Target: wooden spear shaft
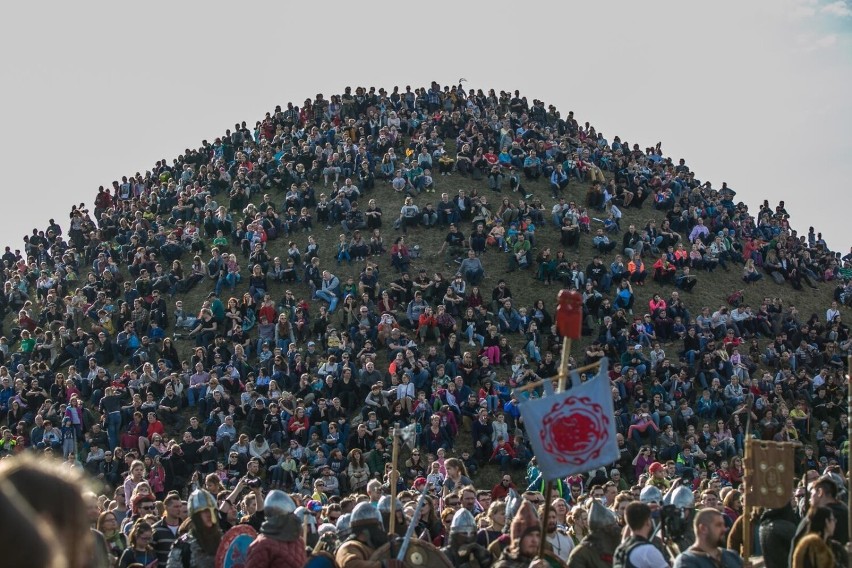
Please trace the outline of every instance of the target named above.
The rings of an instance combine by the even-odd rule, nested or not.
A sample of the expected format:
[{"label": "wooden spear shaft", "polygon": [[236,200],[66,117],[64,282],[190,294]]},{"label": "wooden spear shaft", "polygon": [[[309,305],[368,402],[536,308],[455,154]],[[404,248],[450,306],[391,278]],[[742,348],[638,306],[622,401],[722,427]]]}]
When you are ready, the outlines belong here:
[{"label": "wooden spear shaft", "polygon": [[743,513],[742,511],[743,518],[742,531],[743,529],[742,552],[743,560],[748,561],[751,555],[752,544],[750,514],[751,514],[748,495],[751,486],[753,475],[751,468],[751,462],[749,461],[751,444],[752,442],[750,432],[747,430],[744,446],[744,462],[746,465],[743,482],[744,488],[742,493]]},{"label": "wooden spear shaft", "polygon": [[[539,550],[539,558],[543,558],[546,549],[547,537],[548,520],[551,507],[551,496],[553,488],[553,481],[549,479],[546,483],[544,499],[544,508],[541,520],[541,536]],[[556,392],[558,393],[564,390],[566,383],[568,371],[569,354],[571,347],[571,338],[565,337],[563,341],[561,360],[558,376],[557,388]]]},{"label": "wooden spear shaft", "polygon": [[392,538],[395,533],[396,515],[397,485],[397,474],[399,446],[399,434],[397,424],[392,430],[393,434],[392,449],[392,467],[389,478],[391,499],[390,508],[390,515],[388,533]]}]

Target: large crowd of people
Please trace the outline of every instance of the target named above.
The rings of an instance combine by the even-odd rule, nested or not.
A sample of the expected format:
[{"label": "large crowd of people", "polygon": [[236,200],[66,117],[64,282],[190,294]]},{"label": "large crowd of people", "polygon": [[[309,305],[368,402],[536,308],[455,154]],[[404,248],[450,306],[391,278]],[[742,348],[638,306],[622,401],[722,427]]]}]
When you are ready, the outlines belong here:
[{"label": "large crowd of people", "polygon": [[[99,189],[92,207],[74,205],[67,223],[50,222],[25,237],[22,251],[6,247],[0,308],[9,321],[0,338],[0,456],[30,452],[51,456],[101,483],[89,513],[97,539],[118,565],[204,566],[211,562],[223,529],[245,522],[260,531],[269,560],[278,544],[297,542],[328,554],[342,568],[370,567],[369,555],[388,540],[391,485],[399,492],[397,533],[402,536],[425,486],[414,535],[460,566],[473,554],[480,565],[528,566],[544,537],[548,554],[571,567],[600,565],[605,555],[625,566],[703,566],[706,558],[731,567],[741,560],[719,543],[742,543],[743,447],[746,438],[800,442],[794,474],[802,480],[787,510],[767,510],[755,523],[799,528],[809,553],[839,559],[846,553],[830,539],[847,540],[842,502],[849,456],[846,363],[852,344],[843,316],[852,304],[852,254],[833,253],[815,230],[797,234],[782,203],[750,210],[730,187],[700,180],[684,161],[664,156],[661,143],[648,147],[614,138],[519,93],[432,86],[428,88],[358,89],[277,108],[251,127],[244,122],[178,157]],[[608,467],[556,482],[546,523],[540,523],[545,492],[513,388],[558,374],[560,341],[547,300],[523,307],[501,274],[524,270],[536,286],[559,285],[582,293],[585,346],[571,361],[580,366],[609,358],[620,458]],[[763,278],[783,288],[833,290],[824,314],[800,314],[792,303],[770,295],[750,306],[745,295]],[[743,289],[716,306],[696,305],[691,295],[704,272],[741,271]],[[660,540],[661,506],[674,500],[687,521]],[[410,425],[415,435],[392,468],[393,427]],[[436,256],[407,241],[411,231],[435,233],[441,245]],[[798,565],[789,545],[779,565],[766,554],[767,566]],[[483,487],[483,468],[501,475],[495,487]],[[631,223],[633,209],[652,211],[652,220]],[[453,175],[466,180],[460,190],[445,191]],[[594,251],[591,262],[580,264],[580,247]],[[636,287],[656,290],[645,306]],[[306,559],[288,548],[290,566]]]}]

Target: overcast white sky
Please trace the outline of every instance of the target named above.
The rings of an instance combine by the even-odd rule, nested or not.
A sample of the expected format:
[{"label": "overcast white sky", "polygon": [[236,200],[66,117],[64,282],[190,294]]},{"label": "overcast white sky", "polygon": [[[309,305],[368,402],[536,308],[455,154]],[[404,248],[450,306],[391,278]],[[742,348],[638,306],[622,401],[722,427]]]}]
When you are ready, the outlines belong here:
[{"label": "overcast white sky", "polygon": [[433,0],[427,3],[391,2],[165,2],[11,3],[0,25],[2,89],[0,93],[0,165],[4,174],[5,215],[0,226],[0,244],[20,245],[22,236],[54,217],[65,229],[71,203],[92,202],[98,186],[151,167],[158,158],[171,158],[243,120],[252,123],[277,104],[340,91],[347,85],[376,86],[450,84],[465,76],[468,88],[520,89],[529,99],[539,98],[596,126],[610,141],[614,135],[645,145],[662,141],[665,154],[685,158],[700,176],[717,186],[726,181],[754,208],[765,198],[785,201],[799,231],[815,225],[835,250],[847,250],[852,240],[847,226],[852,162],[846,136],[852,129],[852,7],[848,1],[806,0],[611,2],[449,2]]}]

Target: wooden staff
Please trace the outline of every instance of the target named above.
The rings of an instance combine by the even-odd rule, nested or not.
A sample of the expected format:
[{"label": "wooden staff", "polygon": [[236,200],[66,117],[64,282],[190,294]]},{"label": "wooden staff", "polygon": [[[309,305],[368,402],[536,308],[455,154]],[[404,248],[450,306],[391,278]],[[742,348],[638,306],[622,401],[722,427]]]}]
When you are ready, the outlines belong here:
[{"label": "wooden staff", "polygon": [[[551,509],[551,497],[553,486],[553,480],[548,480],[546,484],[544,498],[545,498],[543,514],[541,520],[541,535],[539,551],[539,558],[543,558],[547,541],[547,530],[549,514]],[[568,367],[569,355],[572,340],[566,336],[563,341],[561,360],[558,377],[556,393],[560,393],[564,390],[568,373]]]},{"label": "wooden staff", "polygon": [[561,355],[559,378],[556,392],[561,392],[565,390],[567,379],[567,371],[569,364],[569,356],[572,345],[572,339],[568,337],[563,338],[563,343]]},{"label": "wooden staff", "polygon": [[312,513],[306,507],[305,510],[302,521],[302,532],[303,540],[306,547],[308,542],[309,526],[309,517]]},{"label": "wooden staff", "polygon": [[[850,387],[850,377],[852,377],[852,354],[847,359],[847,372],[846,376],[847,380],[847,450],[847,484],[848,488],[847,493],[847,506],[849,507],[848,516],[848,520],[849,542],[852,542],[852,485],[849,481],[849,464],[852,457],[852,452],[849,451],[852,449],[852,391],[852,387]],[[849,555],[848,564],[849,568],[852,568],[852,555]]]},{"label": "wooden staff", "polygon": [[[749,460],[751,446],[752,442],[750,432],[750,419],[747,423],[749,426],[746,432],[746,436],[744,444],[744,463],[745,465],[742,486],[743,521],[742,528],[743,532],[742,551],[742,556],[744,561],[748,561],[751,555],[752,544],[750,514],[751,514],[747,496],[751,481],[751,463]],[[749,407],[749,413],[752,411]]]},{"label": "wooden staff", "polygon": [[392,537],[395,533],[395,527],[396,521],[395,517],[396,513],[397,485],[397,479],[398,475],[397,470],[398,466],[399,440],[398,424],[396,424],[392,430],[393,435],[392,450],[392,467],[389,478],[391,492],[390,515],[388,534]]},{"label": "wooden staff", "polygon": [[[513,392],[517,393],[532,390],[539,388],[547,381],[553,381],[553,378],[548,378],[533,382],[514,388]],[[600,367],[600,361],[572,369],[570,370],[577,373],[582,373]],[[559,387],[559,380],[560,375],[557,375],[557,392],[565,389]],[[564,341],[568,341],[570,346],[571,339],[567,339]],[[563,378],[563,387],[565,381]],[[567,377],[567,372],[565,376]]]}]

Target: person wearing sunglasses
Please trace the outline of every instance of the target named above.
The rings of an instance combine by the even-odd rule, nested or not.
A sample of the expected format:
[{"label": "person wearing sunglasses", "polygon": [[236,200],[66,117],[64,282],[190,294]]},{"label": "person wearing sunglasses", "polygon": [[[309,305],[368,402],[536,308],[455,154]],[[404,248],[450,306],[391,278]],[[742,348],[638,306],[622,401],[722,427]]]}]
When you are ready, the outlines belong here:
[{"label": "person wearing sunglasses", "polygon": [[137,565],[146,567],[157,564],[157,555],[151,545],[153,530],[151,525],[143,520],[139,520],[133,526],[130,532],[129,539],[130,546],[123,551],[118,563],[119,568],[124,568],[133,565]]}]

